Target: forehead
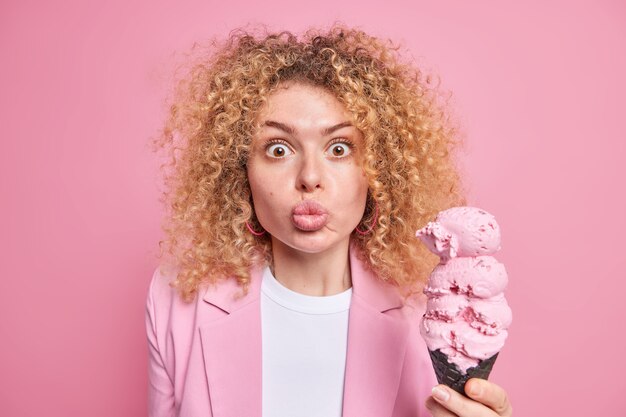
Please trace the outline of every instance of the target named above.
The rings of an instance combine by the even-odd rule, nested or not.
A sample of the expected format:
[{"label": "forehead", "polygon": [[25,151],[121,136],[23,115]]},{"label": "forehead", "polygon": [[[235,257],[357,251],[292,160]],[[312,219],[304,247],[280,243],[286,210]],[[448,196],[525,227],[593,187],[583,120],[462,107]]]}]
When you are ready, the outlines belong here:
[{"label": "forehead", "polygon": [[337,99],[333,93],[324,88],[299,82],[286,82],[278,86],[266,99],[258,114],[257,121],[262,124],[266,119],[284,118],[294,122],[310,123],[315,121],[319,123],[337,123],[351,120],[350,115],[343,104]]}]

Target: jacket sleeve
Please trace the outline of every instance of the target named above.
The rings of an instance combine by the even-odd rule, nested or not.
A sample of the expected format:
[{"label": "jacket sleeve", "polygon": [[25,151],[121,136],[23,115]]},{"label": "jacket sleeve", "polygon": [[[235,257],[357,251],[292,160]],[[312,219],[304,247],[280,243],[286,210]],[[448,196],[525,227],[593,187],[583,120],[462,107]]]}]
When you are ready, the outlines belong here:
[{"label": "jacket sleeve", "polygon": [[434,386],[438,384],[426,346],[420,351],[423,353],[418,372],[422,376],[422,380],[420,384],[420,391],[418,394],[420,400],[419,405],[419,416],[431,416],[430,412],[426,407],[426,401],[431,394],[431,391]]},{"label": "jacket sleeve", "polygon": [[422,302],[415,305],[411,312],[410,324],[412,328],[411,345],[414,354],[411,369],[416,377],[415,385],[417,390],[415,391],[417,402],[417,416],[422,417],[432,416],[430,412],[425,406],[426,401],[431,394],[431,390],[437,383],[436,376],[432,364],[426,343],[420,333],[420,323],[426,307],[425,300],[422,299]]},{"label": "jacket sleeve", "polygon": [[174,387],[173,382],[165,366],[164,359],[161,349],[163,341],[159,339],[158,322],[166,318],[158,316],[159,311],[155,306],[155,301],[158,302],[160,293],[155,294],[155,288],[160,277],[159,268],[157,268],[154,274],[149,287],[146,303],[146,314],[145,318],[148,346],[148,417],[174,417],[176,412],[175,410]]}]

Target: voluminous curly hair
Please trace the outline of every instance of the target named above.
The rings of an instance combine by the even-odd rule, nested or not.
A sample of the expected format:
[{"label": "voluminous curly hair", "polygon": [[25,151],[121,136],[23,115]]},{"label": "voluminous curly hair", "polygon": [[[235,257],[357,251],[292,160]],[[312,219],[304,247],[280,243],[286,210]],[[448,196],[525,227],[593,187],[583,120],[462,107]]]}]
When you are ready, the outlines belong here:
[{"label": "voluminous curly hair", "polygon": [[415,232],[443,209],[464,203],[459,175],[451,152],[459,142],[457,131],[451,124],[436,83],[413,64],[403,62],[393,43],[370,36],[362,31],[337,25],[325,31],[310,30],[299,37],[289,32],[259,34],[240,30],[233,32],[225,42],[214,41],[208,49],[195,47],[191,54],[191,65],[177,83],[164,129],[154,141],[156,149],[166,149],[169,163],[162,165],[166,185],[162,200],[166,203],[165,240],[161,241],[176,264],[178,274],[173,284],[186,302],[194,299],[201,284],[234,278],[246,293],[250,279],[250,268],[271,263],[271,241],[267,234],[261,237],[253,236],[244,225],[246,221],[260,229],[254,214],[246,166],[257,114],[269,95],[284,81],[303,82],[321,87],[332,93],[347,109],[365,140],[364,170],[369,182],[368,202],[360,228],[365,229],[375,220],[373,206],[378,205],[378,218],[372,231],[365,235],[353,233],[352,239],[366,262],[381,279],[403,288],[419,289],[437,260],[415,237]]}]

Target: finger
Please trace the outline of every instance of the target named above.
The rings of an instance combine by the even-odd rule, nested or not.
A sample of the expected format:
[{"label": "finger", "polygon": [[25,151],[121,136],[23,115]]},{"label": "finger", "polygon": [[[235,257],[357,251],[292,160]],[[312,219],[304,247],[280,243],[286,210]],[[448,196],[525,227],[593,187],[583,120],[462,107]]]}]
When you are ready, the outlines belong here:
[{"label": "finger", "polygon": [[448,410],[440,404],[431,396],[426,401],[426,407],[431,413],[433,417],[458,417],[457,415]]},{"label": "finger", "polygon": [[494,411],[484,405],[464,396],[444,385],[438,385],[432,389],[432,396],[437,402],[455,415],[466,417],[495,417],[496,415]]},{"label": "finger", "polygon": [[465,384],[465,391],[469,397],[487,406],[496,412],[498,415],[507,417],[512,415],[512,408],[505,390],[499,386],[489,381],[477,378],[472,378]]}]

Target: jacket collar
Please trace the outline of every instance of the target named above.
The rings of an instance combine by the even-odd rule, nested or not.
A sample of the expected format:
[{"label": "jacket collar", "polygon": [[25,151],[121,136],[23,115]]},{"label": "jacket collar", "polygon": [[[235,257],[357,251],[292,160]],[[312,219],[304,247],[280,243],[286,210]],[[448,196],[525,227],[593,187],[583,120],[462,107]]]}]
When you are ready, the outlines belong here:
[{"label": "jacket collar", "polygon": [[247,295],[244,295],[242,290],[236,281],[233,279],[222,280],[217,283],[206,288],[203,298],[204,301],[220,309],[229,314],[237,310],[242,308],[251,303],[258,301],[260,295],[260,291],[263,269],[265,268],[257,266],[251,269],[250,281]]}]

